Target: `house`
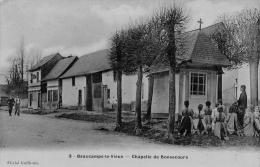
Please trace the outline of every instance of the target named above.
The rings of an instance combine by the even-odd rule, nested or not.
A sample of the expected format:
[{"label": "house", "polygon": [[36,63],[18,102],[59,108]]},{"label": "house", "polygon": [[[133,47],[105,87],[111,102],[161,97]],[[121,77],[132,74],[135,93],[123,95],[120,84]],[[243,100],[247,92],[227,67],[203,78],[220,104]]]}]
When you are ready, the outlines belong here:
[{"label": "house", "polygon": [[57,62],[56,64],[46,76],[42,79],[42,83],[45,84],[47,84],[47,96],[46,101],[42,101],[42,108],[49,109],[55,109],[59,108],[62,102],[62,93],[61,89],[62,85],[61,79],[58,78],[65,73],[78,59],[77,57],[73,56],[68,56],[70,57],[65,57]]},{"label": "house", "polygon": [[7,104],[8,96],[9,96],[6,91],[7,91],[8,85],[0,85],[0,106],[8,105]]},{"label": "house", "polygon": [[42,101],[46,101],[47,89],[47,85],[46,83],[42,83],[42,78],[44,78],[51,70],[56,64],[57,62],[63,58],[59,53],[57,53],[45,57],[42,59],[28,71],[28,102],[28,108],[37,109],[37,108],[41,108],[42,104]]},{"label": "house", "polygon": [[[184,101],[189,99],[190,103],[190,107],[197,111],[197,106],[202,103],[205,107],[205,101],[211,101],[212,106],[214,106],[218,98],[218,93],[220,90],[222,82],[219,82],[219,76],[221,76],[223,72],[221,67],[225,67],[229,65],[229,61],[225,56],[221,54],[216,43],[210,38],[209,34],[217,30],[220,23],[212,26],[204,28],[200,30],[195,30],[188,32],[184,34],[188,40],[185,44],[185,53],[181,56],[177,56],[177,62],[187,62],[176,72],[175,79],[176,103],[176,111],[179,112],[184,108]],[[155,60],[155,64],[151,68],[151,74],[154,78],[153,96],[152,103],[152,114],[161,113],[168,114],[169,98],[169,70],[168,66],[159,62]]]},{"label": "house", "polygon": [[[250,104],[250,73],[249,66],[248,64],[244,64],[239,68],[231,70],[225,70],[225,72],[223,76],[223,100],[227,105],[231,105],[234,101],[238,100],[239,97],[241,92],[240,91],[240,87],[241,85],[245,85],[246,87],[247,96],[248,100],[248,104]],[[260,65],[259,63],[258,74],[258,91],[259,97],[258,95],[258,100],[260,103]]]},{"label": "house", "polygon": [[[114,79],[114,73],[111,67],[109,59],[109,50],[101,50],[96,52],[81,56],[77,62],[65,73],[60,77],[62,80],[62,107],[76,107],[89,110],[102,111],[105,109],[114,109],[117,102],[116,82]],[[132,110],[135,99],[135,95],[137,76],[135,75],[122,75],[122,98],[123,108],[127,110]],[[147,88],[148,80],[144,76],[143,87],[143,93],[142,99],[144,103],[147,99]]]}]

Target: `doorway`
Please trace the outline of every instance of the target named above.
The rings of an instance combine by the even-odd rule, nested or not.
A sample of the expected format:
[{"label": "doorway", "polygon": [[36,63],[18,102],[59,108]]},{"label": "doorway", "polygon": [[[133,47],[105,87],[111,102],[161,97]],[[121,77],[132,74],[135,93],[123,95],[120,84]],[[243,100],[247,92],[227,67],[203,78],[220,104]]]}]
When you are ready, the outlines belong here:
[{"label": "doorway", "polygon": [[38,108],[42,107],[41,106],[41,93],[38,93]]},{"label": "doorway", "polygon": [[80,107],[82,104],[82,90],[78,90],[78,106]]}]

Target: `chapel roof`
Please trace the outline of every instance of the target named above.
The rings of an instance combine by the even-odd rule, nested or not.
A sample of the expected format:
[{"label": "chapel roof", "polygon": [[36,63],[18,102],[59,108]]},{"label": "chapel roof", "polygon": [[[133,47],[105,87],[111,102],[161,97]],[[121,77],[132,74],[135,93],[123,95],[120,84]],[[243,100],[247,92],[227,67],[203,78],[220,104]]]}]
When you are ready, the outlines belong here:
[{"label": "chapel roof", "polygon": [[[217,66],[224,67],[230,65],[230,63],[226,56],[225,56],[219,52],[221,51],[218,49],[217,43],[210,38],[211,34],[212,34],[218,30],[223,28],[223,23],[218,23],[211,26],[203,28],[200,31],[199,29],[186,32],[182,34],[185,40],[183,47],[184,52],[180,55],[176,55],[176,59],[177,63],[179,63],[183,61],[188,61],[192,63],[190,64],[198,64],[202,65]],[[159,72],[168,71],[168,67],[167,63],[161,62],[161,58],[159,56],[154,62],[150,69],[150,73],[155,73]]]}]

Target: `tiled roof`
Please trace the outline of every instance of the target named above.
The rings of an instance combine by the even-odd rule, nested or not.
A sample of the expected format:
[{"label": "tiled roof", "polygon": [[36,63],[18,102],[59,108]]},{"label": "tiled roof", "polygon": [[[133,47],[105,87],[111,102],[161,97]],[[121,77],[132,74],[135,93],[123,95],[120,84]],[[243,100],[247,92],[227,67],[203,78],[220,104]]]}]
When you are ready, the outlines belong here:
[{"label": "tiled roof", "polygon": [[109,54],[109,50],[107,49],[103,50],[102,50],[79,57],[79,59],[66,73],[61,76],[61,78],[66,78],[74,76],[79,76],[97,72],[99,72],[111,69],[111,68],[108,55]]},{"label": "tiled roof", "polygon": [[73,63],[74,63],[77,58],[78,57],[72,56],[68,57],[66,57],[62,59],[59,61],[58,62],[52,69],[45,78],[42,79],[45,80],[50,80],[59,78],[63,73],[64,75],[64,71],[65,73],[71,65]]},{"label": "tiled roof", "polygon": [[43,58],[39,61],[40,62],[35,65],[30,69],[29,70],[29,71],[33,71],[39,69],[40,68],[54,57],[60,53],[54,53],[56,54],[52,54]]},{"label": "tiled roof", "polygon": [[[194,63],[198,63],[202,65],[206,65],[205,64],[209,65],[224,66],[228,66],[229,64],[227,57],[220,53],[220,52],[216,43],[210,37],[211,34],[215,32],[215,31],[224,27],[223,23],[217,23],[217,24],[204,28],[200,30],[195,30],[187,32],[186,31],[183,35],[185,38],[184,48],[185,52],[181,56],[177,54],[176,58],[177,62],[180,62],[184,60],[189,60]],[[164,63],[159,60],[155,60],[155,61],[150,70],[151,73],[155,73],[159,72],[168,71],[168,65]]]},{"label": "tiled roof", "polygon": [[196,43],[193,49],[193,51],[191,55],[191,58],[192,62],[196,62],[197,63],[213,65],[222,66],[228,66],[229,64],[227,57],[220,53],[220,51],[217,46],[213,43],[211,39],[202,32],[199,32],[199,34],[197,38]]}]

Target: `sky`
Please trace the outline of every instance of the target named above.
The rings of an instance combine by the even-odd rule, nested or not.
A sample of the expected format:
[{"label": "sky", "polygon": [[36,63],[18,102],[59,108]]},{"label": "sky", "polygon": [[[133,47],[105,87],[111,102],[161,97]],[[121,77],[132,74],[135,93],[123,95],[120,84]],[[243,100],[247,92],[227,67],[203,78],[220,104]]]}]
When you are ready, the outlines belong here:
[{"label": "sky", "polygon": [[[5,82],[4,76],[7,72],[10,65],[9,60],[16,52],[23,38],[25,45],[25,52],[29,60],[33,58],[39,51],[43,57],[53,53],[59,52],[64,56],[72,55],[79,56],[102,49],[108,48],[112,34],[118,29],[127,27],[130,23],[152,15],[155,10],[160,6],[170,4],[173,0],[82,0],[0,0],[0,84]],[[260,7],[259,0],[184,0],[177,2],[184,6],[186,12],[190,18],[186,29],[197,29],[199,25],[197,22],[201,17],[203,21],[202,28],[215,23],[218,16],[227,13],[233,13],[246,8]]]}]

